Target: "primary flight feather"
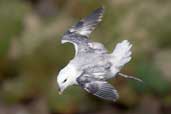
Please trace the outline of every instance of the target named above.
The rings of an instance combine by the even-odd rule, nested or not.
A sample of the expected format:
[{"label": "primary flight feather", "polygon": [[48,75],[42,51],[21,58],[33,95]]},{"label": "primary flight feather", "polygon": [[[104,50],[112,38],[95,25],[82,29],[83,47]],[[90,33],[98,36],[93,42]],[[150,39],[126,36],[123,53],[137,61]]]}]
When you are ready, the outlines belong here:
[{"label": "primary flight feather", "polygon": [[98,24],[102,19],[104,11],[103,7],[97,9],[88,16],[84,18],[77,23],[64,33],[63,38],[62,36],[61,42],[64,43],[68,42],[73,44],[75,48],[75,57],[61,70],[60,71],[57,78],[57,82],[59,87],[59,92],[61,93],[69,86],[74,85],[78,85],[82,88],[86,90],[88,92],[100,98],[113,101],[117,100],[119,96],[117,91],[112,85],[107,82],[107,80],[112,78],[116,76],[117,74],[126,78],[129,78],[141,81],[140,79],[120,73],[121,68],[127,63],[131,60],[131,54],[132,54],[131,50],[132,44],[131,44],[126,40],[123,41],[117,44],[115,48],[112,53],[109,54],[107,50],[104,46],[104,45],[98,42],[94,42],[89,39],[90,34],[91,34]]}]

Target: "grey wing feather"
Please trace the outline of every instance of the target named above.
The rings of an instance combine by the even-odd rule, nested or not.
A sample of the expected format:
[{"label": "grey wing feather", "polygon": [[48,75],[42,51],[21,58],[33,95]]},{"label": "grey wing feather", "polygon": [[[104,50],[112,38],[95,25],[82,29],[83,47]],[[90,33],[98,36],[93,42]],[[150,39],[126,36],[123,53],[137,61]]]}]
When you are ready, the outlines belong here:
[{"label": "grey wing feather", "polygon": [[[79,35],[79,38],[82,37],[83,42],[88,40],[84,40],[87,39],[91,33],[95,28],[98,23],[102,20],[102,17],[104,12],[104,8],[102,7],[101,7],[97,9],[88,16],[84,18],[77,23],[73,26],[66,32],[62,38],[62,40],[66,41],[64,42],[78,43],[73,41],[74,40],[76,40]],[[81,40],[80,38],[79,40]]]},{"label": "grey wing feather", "polygon": [[112,85],[107,82],[102,80],[98,80],[87,76],[81,76],[83,77],[79,77],[77,80],[78,84],[84,89],[88,92],[93,94],[94,95],[98,97],[106,100],[115,101],[117,100],[119,96],[117,92]]},{"label": "grey wing feather", "polygon": [[[90,45],[89,47],[89,43],[91,43],[91,42],[88,38],[91,33],[95,28],[98,23],[102,20],[102,17],[104,12],[104,8],[102,7],[97,9],[88,16],[79,21],[78,23],[73,26],[67,31],[66,31],[61,40],[62,43],[64,43],[68,42],[74,44],[76,52],[75,56],[76,55],[78,54],[76,53],[83,52],[87,52],[92,51],[93,48]],[[104,51],[103,49],[102,51]]]},{"label": "grey wing feather", "polygon": [[81,20],[75,25],[70,29],[69,30],[69,31],[80,35],[83,36],[89,37],[89,36],[91,33],[95,28],[98,23],[101,22],[103,16],[104,10],[104,8],[102,7],[97,9],[88,16]]},{"label": "grey wing feather", "polygon": [[[99,62],[95,60],[94,61],[93,63],[93,59],[91,62],[92,64],[89,64],[82,67],[82,70],[87,74],[91,75],[92,78],[95,78],[103,80],[108,79],[108,77],[106,76],[108,73],[109,71],[110,73],[111,63],[103,61],[103,66],[102,63],[99,65],[97,63]],[[95,64],[93,64],[94,62]]]},{"label": "grey wing feather", "polygon": [[99,81],[91,83],[89,87],[91,88],[92,87],[96,85],[98,86],[96,94],[95,92],[94,95],[98,96],[99,97],[107,100],[116,101],[118,99],[118,95],[117,91],[112,87],[114,86],[112,86],[108,83],[104,81]]}]

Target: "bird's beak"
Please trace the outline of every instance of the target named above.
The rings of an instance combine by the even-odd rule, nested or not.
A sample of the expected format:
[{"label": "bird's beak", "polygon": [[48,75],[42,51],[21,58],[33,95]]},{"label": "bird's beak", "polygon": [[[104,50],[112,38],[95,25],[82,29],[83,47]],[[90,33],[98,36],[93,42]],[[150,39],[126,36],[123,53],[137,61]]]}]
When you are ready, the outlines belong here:
[{"label": "bird's beak", "polygon": [[59,95],[62,95],[64,89],[60,88],[58,88],[58,91]]},{"label": "bird's beak", "polygon": [[58,91],[59,95],[62,95],[63,92],[59,91],[59,93]]}]

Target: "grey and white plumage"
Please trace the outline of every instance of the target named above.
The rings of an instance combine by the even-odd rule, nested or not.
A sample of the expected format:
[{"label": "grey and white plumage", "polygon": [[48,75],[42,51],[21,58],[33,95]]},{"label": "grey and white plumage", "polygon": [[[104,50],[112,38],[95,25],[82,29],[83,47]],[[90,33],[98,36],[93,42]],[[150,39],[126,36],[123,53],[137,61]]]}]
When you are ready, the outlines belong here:
[{"label": "grey and white plumage", "polygon": [[126,40],[125,40],[120,43],[118,43],[112,53],[109,54],[109,53],[103,44],[96,42],[90,41],[89,37],[91,33],[102,19],[104,11],[103,7],[96,9],[93,13],[81,20],[73,26],[67,31],[65,33],[61,40],[62,44],[68,42],[74,44],[75,50],[75,57],[71,60],[69,61],[68,65],[61,70],[60,71],[57,78],[57,82],[59,86],[60,92],[62,92],[69,86],[74,85],[78,85],[82,88],[86,90],[88,92],[93,94],[94,95],[103,99],[114,101],[118,99],[119,96],[116,90],[112,85],[107,82],[107,80],[112,78],[116,76],[118,74],[126,78],[131,78],[136,80],[141,81],[140,79],[120,73],[121,68],[127,63],[131,60],[131,50],[132,44],[131,44]]}]

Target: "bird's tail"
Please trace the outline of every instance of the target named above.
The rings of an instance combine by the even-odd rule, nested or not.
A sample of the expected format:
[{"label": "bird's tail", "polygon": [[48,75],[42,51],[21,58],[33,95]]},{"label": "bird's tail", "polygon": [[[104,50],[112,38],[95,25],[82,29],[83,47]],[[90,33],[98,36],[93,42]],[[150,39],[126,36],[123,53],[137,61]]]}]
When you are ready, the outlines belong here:
[{"label": "bird's tail", "polygon": [[127,64],[131,59],[131,54],[132,54],[131,50],[132,44],[129,44],[131,43],[127,40],[125,40],[117,44],[112,53],[111,52],[112,59],[113,60],[111,60],[113,64],[115,67],[120,69],[123,65]]}]

